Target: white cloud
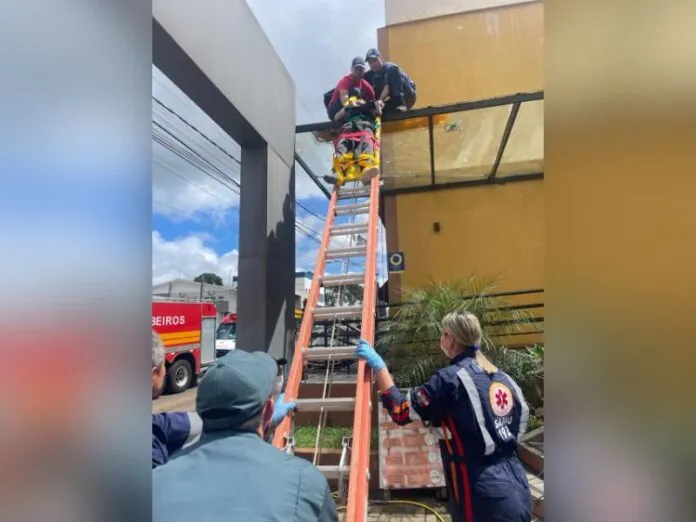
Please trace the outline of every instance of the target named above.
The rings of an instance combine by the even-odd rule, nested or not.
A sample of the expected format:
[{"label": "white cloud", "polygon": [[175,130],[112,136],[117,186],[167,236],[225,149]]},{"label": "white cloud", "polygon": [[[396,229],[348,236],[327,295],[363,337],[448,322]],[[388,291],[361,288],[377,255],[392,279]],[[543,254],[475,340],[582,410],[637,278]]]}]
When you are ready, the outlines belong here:
[{"label": "white cloud", "polygon": [[230,275],[237,275],[238,259],[238,250],[233,250],[220,255],[208,245],[213,241],[210,235],[202,234],[192,234],[185,237],[169,241],[164,239],[156,230],[152,234],[153,256],[153,263],[152,274],[153,284],[157,284],[181,277],[187,279],[191,279],[204,272],[213,272],[219,275],[226,281]]},{"label": "white cloud", "polygon": [[[212,272],[218,274],[226,282],[230,276],[238,275],[238,251],[235,249],[219,255],[213,247],[214,243],[214,237],[208,234],[191,234],[177,239],[169,240],[164,239],[158,231],[153,231],[152,236],[153,254],[152,265],[152,274],[153,284],[157,284],[178,278],[192,279],[203,272]],[[296,231],[296,267],[314,267],[319,244]],[[309,226],[317,231],[320,236],[323,229],[321,220],[313,217],[306,220]]]}]

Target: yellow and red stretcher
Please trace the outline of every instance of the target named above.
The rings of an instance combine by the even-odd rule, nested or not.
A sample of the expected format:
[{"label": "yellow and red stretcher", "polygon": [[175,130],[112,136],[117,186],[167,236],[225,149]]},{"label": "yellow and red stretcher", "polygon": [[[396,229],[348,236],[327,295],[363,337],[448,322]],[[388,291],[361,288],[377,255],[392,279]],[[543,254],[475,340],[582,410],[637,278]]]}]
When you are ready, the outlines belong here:
[{"label": "yellow and red stretcher", "polygon": [[339,140],[351,140],[359,142],[361,140],[368,140],[372,142],[372,154],[365,153],[357,155],[353,152],[341,154],[334,152],[332,168],[337,178],[336,185],[340,187],[347,182],[363,180],[365,182],[379,173],[380,144],[381,128],[381,117],[375,118],[375,130],[374,134],[370,131],[362,131],[339,134],[334,141],[334,148]]}]

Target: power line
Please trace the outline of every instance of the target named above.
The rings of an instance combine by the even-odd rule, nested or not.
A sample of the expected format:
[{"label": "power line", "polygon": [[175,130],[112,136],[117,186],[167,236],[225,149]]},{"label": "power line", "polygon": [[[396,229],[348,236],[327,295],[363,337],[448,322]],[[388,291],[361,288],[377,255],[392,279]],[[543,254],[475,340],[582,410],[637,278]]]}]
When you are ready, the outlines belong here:
[{"label": "power line", "polygon": [[[241,188],[240,183],[201,155],[162,124],[152,120],[152,124],[157,128],[153,130],[153,140],[160,145],[188,163],[235,193],[239,195]],[[153,96],[152,100],[201,136],[209,143],[237,164],[241,164],[239,160],[230,155],[227,151],[175,111]],[[302,235],[321,244],[320,233],[295,217],[295,227]],[[195,184],[184,176],[176,172],[171,168],[156,162],[168,171],[201,190],[224,202],[223,200],[211,192]],[[156,203],[185,215],[196,218],[194,214],[182,210],[155,199]],[[322,220],[326,220],[302,204],[296,201],[298,205],[308,213]],[[170,122],[163,120],[165,124],[177,130]],[[184,150],[171,141],[169,137],[173,138]],[[162,135],[156,131],[158,129],[167,135]],[[235,186],[232,186],[222,180],[230,182]],[[160,81],[154,80],[164,86]]]},{"label": "power line", "polygon": [[[200,139],[200,135],[173,118],[166,112],[153,102],[152,106],[153,112],[153,121],[158,121],[169,130],[176,132],[177,135],[184,137],[187,142],[194,143],[199,147],[196,148],[209,157],[215,160],[215,164],[220,165],[226,165],[230,164],[229,159],[219,151],[219,149],[211,145],[208,141]],[[235,164],[235,166],[239,171],[239,166]]]},{"label": "power line", "polygon": [[172,132],[159,123],[155,121],[151,122],[159,129],[164,132],[179,143],[182,146],[192,155],[197,158],[201,161],[206,165],[214,169],[224,176],[230,179],[235,185],[239,186],[239,182],[230,177],[225,173],[221,171],[218,167],[214,165],[208,160],[202,156],[181,139],[173,134]]},{"label": "power line", "polygon": [[172,109],[155,97],[153,95],[152,99],[159,105],[169,112],[195,131],[210,143],[217,148],[236,163],[240,164],[240,160],[230,155],[227,151],[201,131],[195,126],[189,122]]},{"label": "power line", "polygon": [[[162,202],[155,198],[153,198],[153,202],[157,204],[175,211],[179,213],[193,218],[197,218],[194,213],[188,212],[181,209],[172,205]],[[299,232],[304,236],[321,244],[321,240],[314,236],[301,228],[302,222],[295,222],[295,229]]]},{"label": "power line", "polygon": [[[321,241],[320,232],[309,226],[301,220],[296,217],[295,224],[295,228],[304,236],[320,243]],[[195,218],[197,216],[172,206],[156,200],[157,203],[170,208],[181,213]],[[173,171],[173,169],[169,168],[164,165],[160,165],[170,172],[174,174],[188,182],[190,181],[183,176]],[[190,182],[195,186],[220,200],[220,201],[225,202],[223,200],[212,193]],[[234,193],[238,193],[235,189]],[[207,174],[209,173],[205,172],[203,173]],[[217,180],[217,178],[212,178]]]},{"label": "power line", "polygon": [[195,213],[188,212],[176,207],[166,203],[164,203],[160,201],[155,198],[153,198],[153,202],[157,203],[157,204],[171,209],[175,211],[190,217],[195,218],[196,218]]},{"label": "power line", "polygon": [[[241,165],[241,161],[233,156],[220,145],[178,113],[156,97],[157,96],[152,96],[152,100],[158,105],[194,131],[202,137],[209,143],[229,158],[239,165]],[[167,86],[162,82],[156,78],[153,79],[168,91],[176,96],[183,101],[183,98],[175,93]],[[312,117],[311,113],[302,99],[298,95],[298,100],[310,117]],[[323,220],[324,218],[314,213],[305,207],[301,206],[308,212]],[[170,131],[160,124],[158,124],[153,120],[160,128],[171,135]],[[187,97],[187,103],[192,103]]]},{"label": "power line", "polygon": [[222,176],[217,172],[211,172],[207,165],[200,163],[195,156],[191,155],[188,151],[182,150],[174,143],[165,136],[158,135],[158,132],[153,132],[153,140],[167,150],[176,156],[203,173],[217,181],[225,187],[234,192],[239,194],[239,189],[235,186],[231,185],[224,181],[232,179],[227,175],[224,172]]},{"label": "power line", "polygon": [[[156,70],[160,73],[163,78],[166,78],[170,85],[168,85],[153,74],[153,80],[174,96],[179,99],[182,103],[186,104],[190,104],[191,100],[163,73],[155,67]],[[170,86],[171,85],[175,90],[173,90]]]},{"label": "power line", "polygon": [[316,213],[305,206],[305,205],[298,201],[296,201],[296,205],[298,206],[304,210],[308,213],[314,216],[323,221],[325,221],[325,217],[322,216]]},{"label": "power line", "polygon": [[[239,190],[240,186],[238,181],[231,177],[219,168],[214,165],[204,158],[184,142],[157,122],[153,121],[153,125],[160,129],[170,136],[186,149],[182,156],[182,151],[177,151],[175,146],[172,145],[171,142],[167,143],[168,139],[166,137],[158,136],[156,132],[152,133],[156,140],[159,138],[160,143],[171,151],[189,161],[192,165],[197,166],[200,170],[208,175],[211,175],[206,168],[201,168],[195,161],[191,161],[191,157],[201,162],[206,167],[210,168],[217,174],[224,179],[235,185]],[[184,157],[188,154],[189,158]]]},{"label": "power line", "polygon": [[317,241],[321,242],[321,234],[301,221],[296,220],[296,224],[297,224],[307,233],[312,235],[313,239],[317,240]]},{"label": "power line", "polygon": [[164,164],[157,161],[157,159],[153,158],[154,163],[158,165],[169,172],[202,191],[212,196],[225,204],[225,201],[217,195],[203,187],[193,182],[193,181],[178,173],[172,168]]}]

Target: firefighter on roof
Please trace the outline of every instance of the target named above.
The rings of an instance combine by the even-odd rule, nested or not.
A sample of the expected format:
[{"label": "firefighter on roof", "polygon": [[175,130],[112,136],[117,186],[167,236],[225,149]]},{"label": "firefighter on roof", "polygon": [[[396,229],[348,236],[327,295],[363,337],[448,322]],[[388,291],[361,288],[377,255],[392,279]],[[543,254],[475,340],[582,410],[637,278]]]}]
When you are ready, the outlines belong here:
[{"label": "firefighter on roof", "polygon": [[396,386],[382,358],[366,341],[361,341],[356,353],[374,370],[382,402],[396,423],[404,425],[418,418],[440,428],[440,446],[449,495],[450,511],[453,522],[529,522],[531,518],[531,496],[525,471],[517,456],[517,441],[526,432],[529,410],[519,386],[507,375],[494,366],[479,350],[483,334],[478,319],[469,312],[459,311],[448,315],[443,319],[440,346],[450,360],[449,366],[438,370],[424,385],[414,388],[405,396]]}]

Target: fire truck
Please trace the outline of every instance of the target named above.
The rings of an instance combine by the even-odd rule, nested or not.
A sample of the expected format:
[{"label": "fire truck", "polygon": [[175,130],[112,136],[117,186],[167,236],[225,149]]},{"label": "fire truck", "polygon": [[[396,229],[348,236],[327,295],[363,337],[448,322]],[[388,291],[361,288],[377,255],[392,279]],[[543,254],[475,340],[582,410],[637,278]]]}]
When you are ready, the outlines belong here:
[{"label": "fire truck", "polygon": [[211,301],[201,301],[165,298],[152,298],[152,327],[161,337],[166,350],[166,391],[170,393],[180,393],[196,383],[201,371],[215,359],[215,343],[217,312],[215,304]]}]

